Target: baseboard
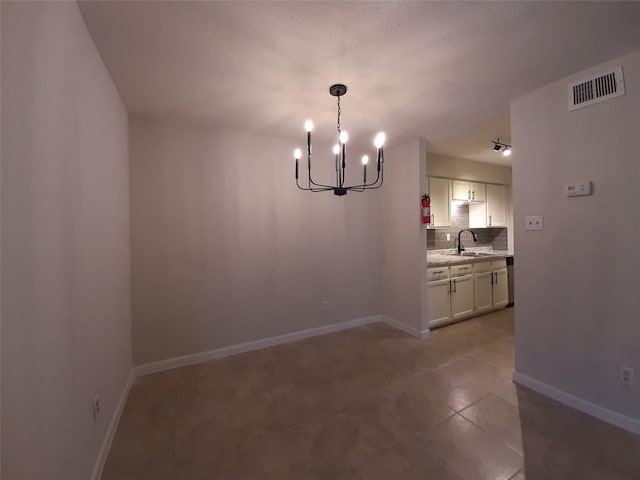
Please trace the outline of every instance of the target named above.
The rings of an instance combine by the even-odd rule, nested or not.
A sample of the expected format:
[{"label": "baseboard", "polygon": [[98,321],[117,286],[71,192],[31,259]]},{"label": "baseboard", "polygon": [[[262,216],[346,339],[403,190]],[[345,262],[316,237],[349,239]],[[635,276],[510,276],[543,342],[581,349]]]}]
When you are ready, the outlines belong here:
[{"label": "baseboard", "polygon": [[106,434],[99,451],[90,480],[100,480],[111,446],[113,440],[132,385],[136,377],[134,370],[132,368],[118,403],[109,423]]},{"label": "baseboard", "polygon": [[413,336],[423,339],[427,338],[430,334],[430,330],[428,328],[421,331],[419,330],[404,324],[395,319],[390,317],[382,316],[382,320],[386,323]]},{"label": "baseboard", "polygon": [[291,333],[262,339],[212,350],[138,365],[134,367],[135,376],[139,376],[203,362],[226,357],[237,354],[269,347],[315,336],[322,335],[382,321],[383,317],[379,315],[372,315],[343,322],[309,329]]},{"label": "baseboard", "polygon": [[568,393],[555,387],[518,372],[513,373],[513,381],[542,394],[589,415],[611,424],[640,435],[640,420],[635,419],[592,403],[581,398]]}]

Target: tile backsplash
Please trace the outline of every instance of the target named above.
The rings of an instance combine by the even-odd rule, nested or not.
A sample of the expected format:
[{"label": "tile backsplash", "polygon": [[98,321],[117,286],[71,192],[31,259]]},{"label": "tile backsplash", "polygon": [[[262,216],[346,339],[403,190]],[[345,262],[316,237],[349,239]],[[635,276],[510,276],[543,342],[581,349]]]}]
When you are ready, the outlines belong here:
[{"label": "tile backsplash", "polygon": [[[457,205],[457,210],[451,212],[451,228],[427,229],[427,249],[442,249],[455,248],[458,232],[462,229],[469,227],[469,204]],[[493,250],[508,250],[507,228],[493,228],[476,228],[470,229],[478,236],[478,241],[474,243],[469,232],[462,234],[462,242],[463,246],[474,247],[491,246]],[[448,233],[450,236],[450,242],[445,238]]]}]

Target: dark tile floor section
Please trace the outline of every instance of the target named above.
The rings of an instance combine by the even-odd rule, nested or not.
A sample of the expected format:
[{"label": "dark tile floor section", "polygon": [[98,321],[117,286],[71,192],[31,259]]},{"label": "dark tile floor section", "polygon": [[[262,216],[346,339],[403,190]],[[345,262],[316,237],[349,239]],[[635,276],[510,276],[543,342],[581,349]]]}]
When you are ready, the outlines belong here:
[{"label": "dark tile floor section", "polygon": [[418,340],[384,324],[376,324],[138,378],[133,386],[103,473],[102,480],[251,480],[255,479],[452,480],[640,480],[640,438],[569,408],[510,382],[514,367],[513,310],[507,309],[438,330],[428,340]]}]

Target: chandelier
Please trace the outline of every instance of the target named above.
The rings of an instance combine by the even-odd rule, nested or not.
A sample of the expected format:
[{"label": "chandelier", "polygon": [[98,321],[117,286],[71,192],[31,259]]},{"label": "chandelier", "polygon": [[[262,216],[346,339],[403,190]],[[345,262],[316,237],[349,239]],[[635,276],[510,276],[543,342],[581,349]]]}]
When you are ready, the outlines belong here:
[{"label": "chandelier", "polygon": [[299,163],[302,153],[300,149],[296,149],[294,153],[295,161],[295,177],[298,188],[307,191],[316,192],[333,191],[334,195],[343,196],[349,191],[362,192],[369,189],[376,189],[383,185],[383,165],[384,161],[383,146],[385,139],[385,134],[381,132],[375,137],[374,144],[377,149],[377,169],[375,181],[367,184],[367,166],[369,159],[367,155],[363,156],[361,160],[363,167],[363,179],[360,185],[345,186],[346,152],[346,146],[348,139],[347,131],[342,131],[340,121],[341,112],[340,99],[347,93],[347,87],[342,84],[335,84],[330,87],[329,91],[332,96],[337,97],[337,136],[338,142],[333,148],[336,181],[334,186],[326,185],[315,182],[312,178],[311,167],[311,158],[312,152],[311,135],[313,124],[312,120],[307,120],[304,126],[307,133],[307,163],[308,177],[307,186],[301,186],[299,182]]}]

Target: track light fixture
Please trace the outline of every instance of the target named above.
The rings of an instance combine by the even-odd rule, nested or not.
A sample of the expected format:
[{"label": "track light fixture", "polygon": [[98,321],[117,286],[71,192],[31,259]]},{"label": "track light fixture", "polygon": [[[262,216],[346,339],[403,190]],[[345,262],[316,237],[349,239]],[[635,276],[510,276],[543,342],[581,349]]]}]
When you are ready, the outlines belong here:
[{"label": "track light fixture", "polygon": [[493,151],[497,153],[501,151],[502,149],[502,153],[504,157],[511,155],[512,151],[512,146],[504,143],[500,142],[499,137],[495,140],[490,141],[494,144],[493,149]]},{"label": "track light fixture", "polygon": [[336,196],[344,196],[349,191],[362,192],[366,190],[379,188],[383,183],[383,168],[384,160],[383,145],[385,141],[385,133],[379,132],[373,141],[377,151],[377,162],[371,167],[376,168],[376,179],[371,182],[367,183],[367,166],[369,162],[369,158],[366,154],[361,160],[363,167],[362,183],[350,186],[345,186],[346,150],[346,145],[349,137],[346,131],[341,130],[340,118],[341,114],[340,98],[347,93],[347,87],[341,83],[330,86],[329,92],[332,96],[337,97],[337,135],[338,143],[333,148],[335,166],[336,182],[335,186],[316,183],[311,177],[311,156],[312,152],[311,135],[313,124],[311,120],[306,120],[305,129],[307,133],[307,146],[306,150],[307,160],[307,186],[301,186],[299,182],[299,162],[302,156],[302,152],[299,148],[294,151],[296,185],[302,190],[314,192],[332,191]]}]

